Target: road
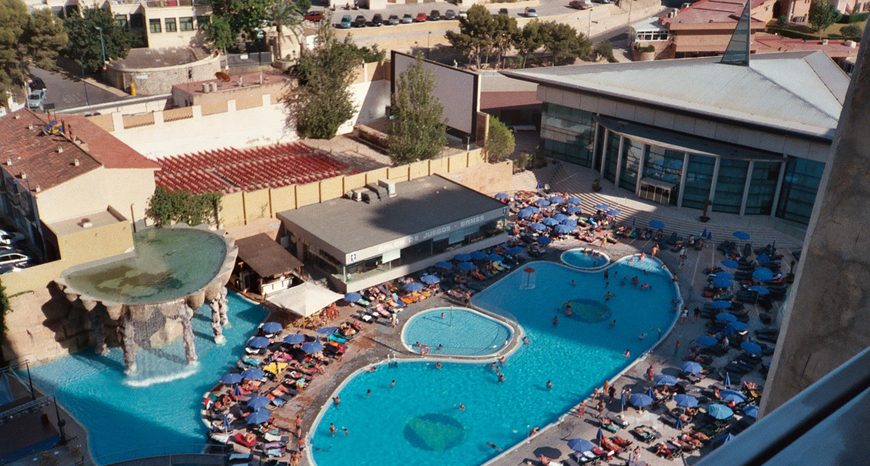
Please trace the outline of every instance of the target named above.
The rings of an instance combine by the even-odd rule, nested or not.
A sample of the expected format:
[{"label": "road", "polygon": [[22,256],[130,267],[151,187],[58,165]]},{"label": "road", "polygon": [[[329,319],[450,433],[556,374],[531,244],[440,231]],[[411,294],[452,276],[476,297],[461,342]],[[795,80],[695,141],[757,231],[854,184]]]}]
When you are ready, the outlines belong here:
[{"label": "road", "polygon": [[47,88],[46,109],[59,110],[122,100],[127,97],[117,95],[100,87],[86,82],[79,78],[72,78],[67,74],[54,72],[32,67],[31,74],[43,79]]}]

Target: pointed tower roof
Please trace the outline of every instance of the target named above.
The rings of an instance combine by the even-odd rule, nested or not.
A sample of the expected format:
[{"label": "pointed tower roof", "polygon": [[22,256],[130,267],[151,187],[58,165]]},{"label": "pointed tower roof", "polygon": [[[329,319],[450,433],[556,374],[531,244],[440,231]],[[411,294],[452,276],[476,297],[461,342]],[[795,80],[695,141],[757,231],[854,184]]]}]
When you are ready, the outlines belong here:
[{"label": "pointed tower roof", "polygon": [[749,66],[750,58],[751,24],[751,0],[747,0],[741,16],[737,23],[735,30],[722,58],[720,63],[745,66]]}]

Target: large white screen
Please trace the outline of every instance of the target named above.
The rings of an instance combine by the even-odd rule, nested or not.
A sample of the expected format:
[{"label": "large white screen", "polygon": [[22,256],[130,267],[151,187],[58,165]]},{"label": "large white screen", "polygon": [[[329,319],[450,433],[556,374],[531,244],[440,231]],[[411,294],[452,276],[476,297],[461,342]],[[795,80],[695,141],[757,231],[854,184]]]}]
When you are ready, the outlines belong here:
[{"label": "large white screen", "polygon": [[[479,75],[466,71],[462,71],[446,65],[425,61],[424,66],[435,74],[436,85],[433,95],[439,99],[443,108],[447,126],[468,134],[473,134],[473,123],[476,117],[479,99],[479,88],[476,84],[479,79]],[[416,60],[413,56],[396,52],[392,53],[392,78],[396,83],[399,75],[415,64]]]}]

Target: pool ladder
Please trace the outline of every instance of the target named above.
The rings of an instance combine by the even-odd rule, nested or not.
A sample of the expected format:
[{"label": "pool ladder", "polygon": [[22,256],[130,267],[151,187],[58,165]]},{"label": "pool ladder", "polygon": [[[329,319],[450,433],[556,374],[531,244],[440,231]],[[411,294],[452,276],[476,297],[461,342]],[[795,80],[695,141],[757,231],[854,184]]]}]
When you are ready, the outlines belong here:
[{"label": "pool ladder", "polygon": [[388,353],[387,360],[388,367],[393,368],[397,367],[398,365],[397,359],[393,353],[389,354]]}]

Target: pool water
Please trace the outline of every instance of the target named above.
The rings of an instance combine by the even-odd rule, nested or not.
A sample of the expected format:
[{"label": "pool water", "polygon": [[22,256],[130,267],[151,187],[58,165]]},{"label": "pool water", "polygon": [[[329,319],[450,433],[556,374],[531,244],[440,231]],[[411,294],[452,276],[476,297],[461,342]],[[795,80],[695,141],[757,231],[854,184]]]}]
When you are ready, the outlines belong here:
[{"label": "pool water", "polygon": [[[489,443],[504,450],[526,439],[531,428],[546,426],[590,394],[593,388],[621,371],[633,360],[622,356],[627,348],[634,359],[655,344],[658,333],[650,328],[667,329],[675,317],[670,300],[677,299],[676,288],[657,260],[646,259],[640,263],[621,260],[611,266],[609,288],[617,296],[605,302],[605,282],[602,272],[584,272],[554,263],[533,263],[539,277],[533,290],[520,290],[525,275],[519,271],[510,274],[472,299],[474,305],[517,321],[523,328],[531,344],[520,346],[501,369],[506,379],[501,385],[490,367],[491,359],[483,363],[444,362],[440,371],[432,360],[383,365],[375,372],[360,372],[341,388],[341,407],[327,406],[313,432],[312,455],[319,466],[345,466],[350,458],[355,465],[479,465],[499,454]],[[569,299],[588,306],[609,309],[613,317],[592,322],[566,316],[560,311]],[[634,275],[653,288],[644,291],[630,284]],[[330,422],[340,430],[334,437],[329,433]],[[629,278],[626,285],[619,286],[621,276]],[[644,332],[653,335],[642,340],[637,337]],[[545,386],[548,380],[555,384],[551,390]],[[341,427],[348,428],[348,436],[341,432]],[[558,326],[551,321],[558,316]]]},{"label": "pool water", "polygon": [[589,270],[600,269],[609,264],[610,258],[605,253],[601,252],[596,256],[592,254],[585,254],[584,251],[589,251],[589,249],[581,248],[565,251],[561,256],[561,260],[568,265],[576,268]]},{"label": "pool water", "polygon": [[[126,383],[122,353],[119,348],[113,348],[105,355],[97,355],[90,349],[32,369],[33,382],[50,396],[57,396],[58,401],[88,430],[91,453],[101,465],[138,457],[181,452],[198,452],[205,440],[205,428],[200,416],[203,395],[235,362],[244,351],[245,342],[265,317],[266,309],[248,302],[230,292],[228,317],[231,325],[223,330],[228,342],[221,346],[215,345],[211,337],[209,305],[202,306],[192,320],[196,350],[200,359],[190,377],[143,387],[132,387]],[[182,346],[181,338],[167,346]],[[163,347],[168,351],[184,350]]]},{"label": "pool water", "polygon": [[480,313],[463,308],[437,308],[417,314],[406,323],[403,332],[403,340],[407,349],[411,351],[420,351],[419,347],[412,346],[416,343],[429,347],[429,356],[448,355],[473,356],[483,356],[495,354],[504,348],[510,341],[512,330],[506,325]]}]

